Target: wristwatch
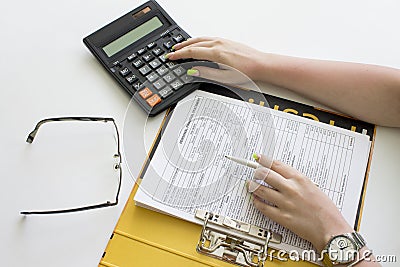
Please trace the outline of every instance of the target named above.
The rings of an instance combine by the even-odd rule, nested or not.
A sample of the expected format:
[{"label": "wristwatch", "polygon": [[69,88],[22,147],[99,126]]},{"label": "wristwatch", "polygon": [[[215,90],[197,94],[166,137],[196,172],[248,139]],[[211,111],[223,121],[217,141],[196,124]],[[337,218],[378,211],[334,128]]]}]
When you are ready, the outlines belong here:
[{"label": "wristwatch", "polygon": [[348,264],[352,263],[358,259],[357,255],[360,249],[364,247],[366,243],[362,236],[357,232],[353,232],[334,236],[328,241],[328,243],[322,253],[323,258],[323,262],[325,266],[330,267],[334,266],[338,264]]}]

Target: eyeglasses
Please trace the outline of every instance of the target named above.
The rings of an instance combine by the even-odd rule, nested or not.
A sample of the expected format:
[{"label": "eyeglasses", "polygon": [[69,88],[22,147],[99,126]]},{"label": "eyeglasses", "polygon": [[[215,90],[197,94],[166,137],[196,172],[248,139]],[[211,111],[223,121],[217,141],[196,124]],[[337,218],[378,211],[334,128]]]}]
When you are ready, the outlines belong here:
[{"label": "eyeglasses", "polygon": [[23,211],[19,213],[25,215],[29,215],[38,214],[36,215],[45,214],[51,214],[68,213],[89,210],[106,207],[115,206],[118,204],[118,200],[121,187],[122,175],[121,164],[120,139],[118,129],[114,119],[112,118],[90,117],[61,117],[57,118],[52,118],[44,119],[38,122],[35,128],[28,136],[26,142],[32,143],[41,125],[48,122],[78,121],[87,122],[112,122],[115,127],[117,143],[117,153],[113,156],[118,160],[114,165],[114,170],[119,172],[118,187],[114,201],[108,201],[104,203],[91,205],[80,207],[65,209],[55,210],[33,211]]}]

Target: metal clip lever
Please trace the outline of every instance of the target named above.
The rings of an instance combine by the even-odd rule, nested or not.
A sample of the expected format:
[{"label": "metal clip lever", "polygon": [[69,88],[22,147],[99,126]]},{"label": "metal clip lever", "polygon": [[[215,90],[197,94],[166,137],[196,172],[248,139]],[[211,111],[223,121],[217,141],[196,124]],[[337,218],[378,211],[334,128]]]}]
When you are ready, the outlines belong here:
[{"label": "metal clip lever", "polygon": [[204,222],[197,248],[197,252],[235,264],[242,266],[263,267],[268,255],[267,249],[270,242],[275,243],[281,243],[281,236],[268,230],[243,222],[227,217],[200,210],[197,210],[195,217],[205,221]]}]

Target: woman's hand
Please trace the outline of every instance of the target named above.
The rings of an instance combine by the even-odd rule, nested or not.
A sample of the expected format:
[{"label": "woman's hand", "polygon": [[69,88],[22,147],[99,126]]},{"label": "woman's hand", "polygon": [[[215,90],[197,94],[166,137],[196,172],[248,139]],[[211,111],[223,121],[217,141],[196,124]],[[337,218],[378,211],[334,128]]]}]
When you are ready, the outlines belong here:
[{"label": "woman's hand", "polygon": [[353,231],[352,227],[347,223],[338,209],[328,196],[323,192],[307,177],[292,167],[279,161],[275,161],[271,162],[266,156],[260,155],[257,160],[263,167],[257,168],[253,177],[257,180],[262,180],[273,188],[267,187],[253,181],[248,182],[248,188],[254,197],[253,201],[256,208],[269,218],[294,232],[301,237],[311,242],[320,253],[331,237],[338,234],[349,233]]},{"label": "woman's hand", "polygon": [[[261,69],[258,67],[259,61],[261,61],[265,54],[259,51],[239,43],[220,38],[206,37],[199,37],[197,38],[193,38],[178,44],[177,44],[172,48],[176,51],[168,54],[168,59],[175,60],[187,58],[191,58],[199,60],[207,60],[226,65],[229,67],[239,70],[248,76],[253,80],[257,80]],[[200,76],[203,76],[200,68]]]}]

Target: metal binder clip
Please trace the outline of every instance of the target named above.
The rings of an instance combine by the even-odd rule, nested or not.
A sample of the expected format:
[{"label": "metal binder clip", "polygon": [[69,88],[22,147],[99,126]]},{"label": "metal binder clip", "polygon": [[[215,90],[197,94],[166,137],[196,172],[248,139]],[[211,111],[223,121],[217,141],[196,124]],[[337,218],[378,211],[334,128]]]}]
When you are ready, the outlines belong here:
[{"label": "metal binder clip", "polygon": [[269,243],[281,243],[281,235],[259,227],[243,222],[224,216],[201,210],[196,210],[195,217],[204,221],[203,227],[197,247],[197,252],[241,266],[263,267],[267,257],[276,258],[268,253],[268,247]]}]

